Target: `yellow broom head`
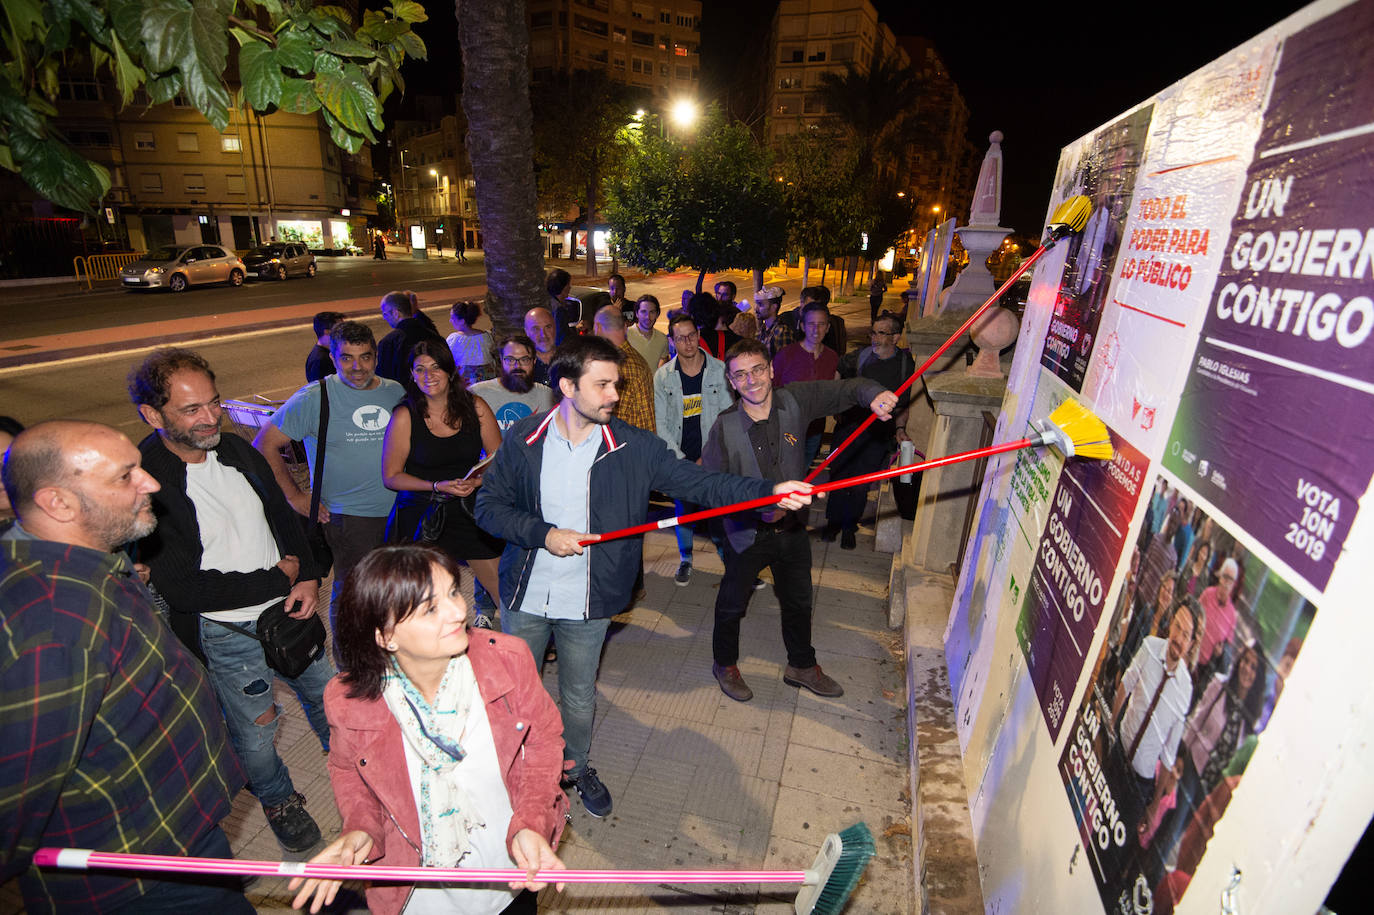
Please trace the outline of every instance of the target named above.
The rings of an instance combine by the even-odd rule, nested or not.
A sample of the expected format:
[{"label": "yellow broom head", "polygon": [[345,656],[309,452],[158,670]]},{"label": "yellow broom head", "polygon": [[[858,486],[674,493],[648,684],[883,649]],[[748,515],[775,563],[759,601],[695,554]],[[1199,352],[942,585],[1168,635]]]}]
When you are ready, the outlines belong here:
[{"label": "yellow broom head", "polygon": [[1072,446],[1071,455],[1100,460],[1111,460],[1114,452],[1105,423],[1080,403],[1072,399],[1067,399],[1050,414],[1049,422],[1059,429]]},{"label": "yellow broom head", "polygon": [[1076,195],[1065,200],[1057,207],[1050,220],[1049,231],[1052,239],[1058,239],[1072,233],[1080,232],[1085,228],[1092,211],[1092,206],[1088,196]]}]

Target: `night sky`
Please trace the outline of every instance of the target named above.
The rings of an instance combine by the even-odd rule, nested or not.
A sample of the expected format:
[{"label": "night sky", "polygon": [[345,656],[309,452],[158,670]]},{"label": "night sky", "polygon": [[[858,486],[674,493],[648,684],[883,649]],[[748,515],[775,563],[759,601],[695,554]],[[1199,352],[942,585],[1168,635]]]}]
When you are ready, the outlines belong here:
[{"label": "night sky", "polygon": [[[873,0],[881,18],[899,35],[917,34],[933,41],[971,110],[969,138],[982,155],[992,129],[1004,132],[1003,225],[1035,236],[1043,224],[1059,149],[1257,34],[1306,4],[1293,0],[1253,0],[1249,3],[1165,0],[1142,3],[980,4],[975,0],[919,4],[912,0]],[[703,0],[702,39],[703,92],[709,97],[743,73],[747,58],[766,51],[767,29],[777,5],[769,0]],[[409,92],[455,92],[460,80],[455,54],[456,26],[448,3],[429,3],[430,21],[416,28],[429,45],[430,62],[404,66]]]}]

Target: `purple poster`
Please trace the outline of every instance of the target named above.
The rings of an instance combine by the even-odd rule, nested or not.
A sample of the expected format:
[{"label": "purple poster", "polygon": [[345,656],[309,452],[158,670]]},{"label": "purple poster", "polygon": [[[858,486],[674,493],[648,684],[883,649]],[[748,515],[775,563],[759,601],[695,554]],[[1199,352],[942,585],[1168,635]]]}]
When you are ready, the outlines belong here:
[{"label": "purple poster", "polygon": [[1374,338],[1374,81],[1352,72],[1352,62],[1374,56],[1374,2],[1364,0],[1289,37],[1283,43],[1269,107],[1233,220],[1227,247],[1165,453],[1164,464],[1251,533],[1315,588],[1324,589],[1374,469]]},{"label": "purple poster", "polygon": [[1050,514],[1038,548],[1017,627],[1018,640],[1025,655],[1052,741],[1056,739],[1064,718],[1065,708],[1080,677],[1138,499],[1149,461],[1121,437],[1111,434],[1115,455],[1110,462],[1071,460],[1065,466],[1050,504]]},{"label": "purple poster", "polygon": [[1072,170],[1061,172],[1066,178],[1061,189],[1061,199],[1083,194],[1091,199],[1092,212],[1084,229],[1064,242],[1069,252],[1041,358],[1042,365],[1074,389],[1081,392],[1122,238],[1122,230],[1128,215],[1138,168],[1145,154],[1145,143],[1154,107],[1148,105],[1100,131],[1076,151],[1079,158]]}]

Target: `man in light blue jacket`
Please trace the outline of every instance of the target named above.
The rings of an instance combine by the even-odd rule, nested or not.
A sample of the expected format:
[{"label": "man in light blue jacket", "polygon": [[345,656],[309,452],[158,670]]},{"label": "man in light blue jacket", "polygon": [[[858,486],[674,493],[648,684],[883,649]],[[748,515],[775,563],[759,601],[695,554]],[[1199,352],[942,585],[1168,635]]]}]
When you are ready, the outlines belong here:
[{"label": "man in light blue jacket", "polygon": [[[733,403],[731,390],[726,380],[723,362],[707,353],[700,345],[699,332],[691,316],[683,311],[669,321],[669,335],[677,354],[654,373],[654,391],[657,434],[679,458],[700,463],[701,449],[718,415]],[[689,525],[679,525],[675,528],[681,560],[674,581],[679,586],[687,586],[692,569],[693,531]],[[696,510],[696,506],[675,501],[677,515]]]}]

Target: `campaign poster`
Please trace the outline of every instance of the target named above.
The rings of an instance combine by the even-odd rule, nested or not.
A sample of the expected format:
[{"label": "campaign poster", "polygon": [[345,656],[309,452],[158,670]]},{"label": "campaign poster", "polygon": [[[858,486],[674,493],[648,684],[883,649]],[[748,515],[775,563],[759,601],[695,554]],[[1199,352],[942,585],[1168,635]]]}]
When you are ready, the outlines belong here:
[{"label": "campaign poster", "polygon": [[1106,600],[1148,469],[1148,459],[1109,429],[1115,453],[1111,461],[1068,460],[1059,477],[1029,579],[1016,630],[1052,741],[1058,738],[1065,712],[1086,662],[1089,649]]},{"label": "campaign poster", "polygon": [[1117,256],[1122,242],[1122,230],[1131,206],[1136,175],[1142,161],[1154,106],[1146,105],[1097,133],[1076,150],[1077,161],[1068,171],[1060,200],[1081,194],[1089,198],[1093,207],[1085,229],[1060,243],[1069,248],[1063,276],[1041,357],[1041,364],[1077,392],[1082,389]]},{"label": "campaign poster", "polygon": [[1159,356],[1191,352],[1225,250],[1232,216],[1245,181],[1245,173],[1259,132],[1279,41],[1270,37],[1186,79],[1157,102],[1146,156],[1136,183],[1111,286],[1103,311],[1083,392],[1099,416],[1147,453],[1158,454],[1169,432],[1173,407],[1184,379],[1186,360]]},{"label": "campaign poster", "polygon": [[1164,465],[1268,547],[1289,568],[1319,591],[1327,584],[1374,468],[1374,297],[1374,79],[1349,77],[1351,61],[1374,57],[1374,2],[1365,0],[1284,39],[1262,128],[1233,218],[1226,249],[1163,458]]},{"label": "campaign poster", "polygon": [[1100,652],[1058,764],[1105,910],[1122,915],[1171,912],[1182,897],[1269,721],[1316,612],[1316,608],[1245,546],[1237,531],[1209,516],[1175,481],[1159,475],[1153,482],[1143,523]]}]

